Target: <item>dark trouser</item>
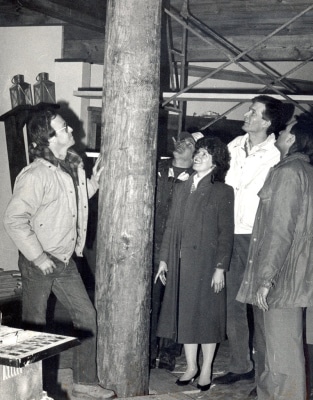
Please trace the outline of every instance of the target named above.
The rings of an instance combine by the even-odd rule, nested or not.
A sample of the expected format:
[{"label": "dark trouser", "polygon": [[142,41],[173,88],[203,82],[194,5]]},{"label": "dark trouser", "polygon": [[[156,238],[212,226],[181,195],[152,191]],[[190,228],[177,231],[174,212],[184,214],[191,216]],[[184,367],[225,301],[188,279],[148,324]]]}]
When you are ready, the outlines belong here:
[{"label": "dark trouser", "polygon": [[90,384],[98,382],[96,367],[96,312],[87,293],[84,285],[75,263],[72,258],[67,265],[53,257],[51,257],[56,265],[56,269],[52,274],[44,275],[39,268],[29,261],[22,255],[19,256],[19,267],[22,277],[22,286],[23,290],[22,299],[22,317],[25,328],[32,329],[41,330],[45,329],[46,323],[46,315],[48,299],[52,291],[67,310],[71,317],[74,327],[79,331],[78,335],[82,340],[81,344],[75,348],[74,352],[73,369],[73,379],[74,383]]},{"label": "dark trouser", "polygon": [[232,257],[229,270],[227,273],[227,334],[230,354],[229,371],[239,374],[249,372],[253,367],[250,355],[249,337],[250,337],[248,320],[247,315],[247,305],[236,300],[236,297],[242,281],[248,255],[249,246],[251,235],[235,235],[234,240],[234,244]]},{"label": "dark trouser", "polygon": [[[159,279],[156,284],[152,283],[152,295],[151,314],[150,337],[150,362],[156,361],[157,356],[160,355],[160,359],[164,359],[165,362],[169,358],[173,358],[180,355],[182,350],[182,344],[177,343],[171,339],[165,338],[158,338],[156,334],[157,330],[158,321],[165,289]],[[158,266],[155,264],[155,276],[158,270]]]},{"label": "dark trouser", "polygon": [[258,384],[261,376],[264,371],[265,367],[266,347],[265,339],[264,316],[264,312],[257,307],[258,306],[253,306],[254,333],[254,344],[256,352],[254,356],[254,360],[256,365],[256,383]]},{"label": "dark trouser", "polygon": [[306,334],[305,334],[307,349],[308,364],[309,376],[309,389],[312,394],[313,394],[313,307],[307,307],[305,314],[305,320]]},{"label": "dark trouser", "polygon": [[266,344],[266,352],[265,369],[261,377],[257,388],[258,400],[305,400],[306,396],[306,388],[305,363],[303,345],[303,312],[302,308],[292,308],[290,309],[271,309],[264,313],[264,320]]}]

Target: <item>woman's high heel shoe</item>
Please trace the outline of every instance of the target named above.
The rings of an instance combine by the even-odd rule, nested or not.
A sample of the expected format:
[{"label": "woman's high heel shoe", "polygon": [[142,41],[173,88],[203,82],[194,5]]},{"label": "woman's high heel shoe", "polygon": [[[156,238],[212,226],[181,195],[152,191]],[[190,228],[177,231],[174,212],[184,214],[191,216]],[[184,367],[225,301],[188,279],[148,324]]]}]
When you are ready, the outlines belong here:
[{"label": "woman's high heel shoe", "polygon": [[199,369],[196,373],[191,379],[187,380],[182,380],[178,379],[176,380],[176,384],[179,386],[185,386],[191,383],[196,379],[198,378],[200,374],[200,370]]},{"label": "woman's high heel shoe", "polygon": [[201,390],[202,392],[205,391],[209,390],[211,386],[211,381],[209,384],[203,385],[197,384],[197,388]]}]

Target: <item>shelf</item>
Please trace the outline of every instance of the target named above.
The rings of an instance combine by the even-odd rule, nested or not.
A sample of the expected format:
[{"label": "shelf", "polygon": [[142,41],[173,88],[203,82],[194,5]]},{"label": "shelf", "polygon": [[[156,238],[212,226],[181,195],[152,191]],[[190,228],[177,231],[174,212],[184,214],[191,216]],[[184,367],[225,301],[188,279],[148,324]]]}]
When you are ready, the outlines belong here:
[{"label": "shelf", "polygon": [[26,111],[36,111],[48,108],[60,108],[60,105],[55,103],[39,103],[35,105],[20,105],[15,107],[4,114],[0,116],[0,121],[4,121],[9,117],[11,116],[15,116],[22,112]]},{"label": "shelf", "polygon": [[[213,101],[236,102],[240,102],[251,101],[251,99],[260,95],[260,93],[251,93],[247,94],[239,93],[204,93],[186,92],[181,94],[176,97],[177,100],[192,101]],[[306,103],[313,102],[313,95],[296,95],[288,94],[289,98],[300,103]],[[167,100],[176,94],[175,92],[163,92],[163,99]],[[275,94],[268,94],[272,97],[283,101],[287,101],[283,96]]]},{"label": "shelf", "polygon": [[89,88],[83,89],[81,88],[76,91],[73,92],[73,95],[77,97],[87,98],[92,99],[102,99],[102,88]]},{"label": "shelf", "polygon": [[[198,92],[200,93],[192,92],[186,92],[177,96],[177,100],[190,101],[213,101],[236,102],[242,102],[249,101],[253,98],[260,95],[260,93],[251,93],[247,94],[241,93],[213,93],[215,92],[208,93]],[[98,99],[102,98],[102,89],[95,88],[97,89],[83,90],[78,90],[73,92],[74,97],[75,96],[93,99]],[[299,103],[309,103],[313,102],[313,95],[306,94],[302,95],[295,95],[289,94],[288,97],[293,100]],[[169,99],[177,93],[175,92],[163,92],[163,99],[165,100]],[[283,96],[276,94],[268,94],[272,97],[283,101],[287,101]]]}]

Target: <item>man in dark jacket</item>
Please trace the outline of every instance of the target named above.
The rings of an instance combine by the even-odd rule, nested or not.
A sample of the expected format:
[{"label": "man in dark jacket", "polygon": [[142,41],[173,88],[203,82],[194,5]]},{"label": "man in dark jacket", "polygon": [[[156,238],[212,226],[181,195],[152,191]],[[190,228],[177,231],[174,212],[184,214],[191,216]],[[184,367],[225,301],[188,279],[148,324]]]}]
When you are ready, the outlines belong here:
[{"label": "man in dark jacket", "polygon": [[258,382],[257,390],[258,400],[306,400],[306,390],[305,364],[303,346],[303,308],[313,306],[313,170],[313,119],[302,115],[298,120],[291,123],[281,132],[275,144],[281,155],[281,161],[271,169],[259,194],[260,201],[253,229],[247,264],[242,283],[237,297],[237,301],[257,305],[263,312],[263,332],[266,348],[265,369]]},{"label": "man in dark jacket", "polygon": [[[183,181],[187,180],[193,171],[192,166],[192,159],[195,148],[195,142],[204,135],[200,132],[191,133],[187,132],[181,132],[178,141],[174,140],[174,145],[173,158],[162,160],[158,164],[157,187],[156,194],[155,217],[154,240],[154,270],[153,275],[157,272],[159,264],[159,252],[172,198],[174,185]],[[182,346],[168,339],[157,338],[156,332],[159,314],[164,292],[164,286],[158,281],[152,288],[152,300],[150,346],[150,368],[156,368],[156,359],[159,354],[159,360],[158,367],[170,370],[174,370],[176,360],[176,356],[180,355]]]}]

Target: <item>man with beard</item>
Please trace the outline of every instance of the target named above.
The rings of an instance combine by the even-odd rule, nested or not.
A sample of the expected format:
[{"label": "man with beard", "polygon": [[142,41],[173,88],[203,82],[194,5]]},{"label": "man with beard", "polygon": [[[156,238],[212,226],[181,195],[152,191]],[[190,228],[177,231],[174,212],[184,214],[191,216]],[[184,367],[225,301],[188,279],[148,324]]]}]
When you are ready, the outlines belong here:
[{"label": "man with beard", "polygon": [[[159,261],[159,252],[173,194],[174,185],[178,184],[183,181],[187,180],[193,171],[192,166],[192,159],[195,148],[195,142],[204,135],[200,132],[195,132],[190,134],[189,132],[182,132],[177,141],[174,139],[174,145],[173,158],[161,160],[158,165],[157,185],[155,210],[154,245],[153,276],[158,271]],[[156,332],[159,314],[164,293],[164,287],[159,280],[152,286],[152,302],[151,321],[150,344],[150,368],[156,368],[156,359],[159,355],[159,360],[158,367],[172,371],[175,367],[176,357],[181,354],[182,345],[176,343],[169,339],[161,338],[157,339]]]}]

